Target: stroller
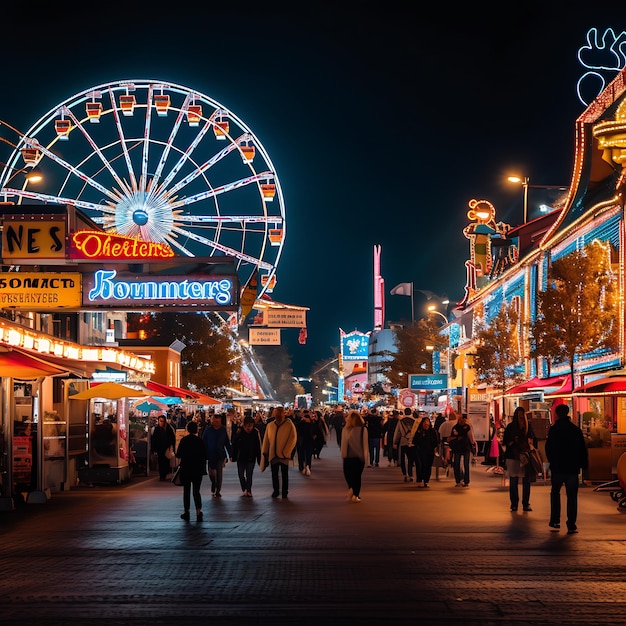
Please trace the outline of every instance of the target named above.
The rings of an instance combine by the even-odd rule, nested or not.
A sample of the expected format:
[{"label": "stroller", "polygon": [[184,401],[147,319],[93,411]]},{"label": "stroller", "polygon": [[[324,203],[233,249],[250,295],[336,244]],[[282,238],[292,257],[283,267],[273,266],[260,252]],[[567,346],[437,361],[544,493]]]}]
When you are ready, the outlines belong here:
[{"label": "stroller", "polygon": [[594,491],[601,492],[608,492],[612,500],[617,503],[617,510],[621,512],[626,512],[626,453],[624,453],[618,458],[617,469],[617,479],[612,481],[606,482],[594,488]]}]

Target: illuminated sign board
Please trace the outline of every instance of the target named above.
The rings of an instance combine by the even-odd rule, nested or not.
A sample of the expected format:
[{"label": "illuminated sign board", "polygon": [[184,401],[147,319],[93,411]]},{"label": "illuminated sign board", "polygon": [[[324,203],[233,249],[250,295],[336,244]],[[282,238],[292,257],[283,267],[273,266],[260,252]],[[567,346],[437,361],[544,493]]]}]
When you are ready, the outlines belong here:
[{"label": "illuminated sign board", "polygon": [[97,231],[75,231],[71,236],[68,257],[72,259],[89,260],[95,261],[99,260],[122,261],[151,261],[169,259],[175,256],[173,251],[168,245],[161,243],[148,242],[141,239]]},{"label": "illuminated sign board", "polygon": [[67,227],[65,219],[59,217],[52,219],[47,215],[24,214],[4,216],[2,231],[2,258],[6,261],[14,261],[19,260],[21,264],[38,264],[44,259],[66,259],[66,243]]},{"label": "illuminated sign board", "polygon": [[302,310],[280,309],[268,309],[263,311],[263,325],[271,327],[306,327],[306,311]]},{"label": "illuminated sign board", "polygon": [[281,337],[279,328],[270,328],[266,329],[256,328],[250,328],[248,342],[251,345],[281,345]]},{"label": "illuminated sign board", "polygon": [[445,374],[433,374],[429,375],[409,375],[409,388],[412,390],[426,390],[430,389],[441,390],[448,388],[448,376]]},{"label": "illuminated sign board", "polygon": [[362,333],[356,330],[346,334],[342,331],[340,332],[341,342],[341,353],[344,361],[363,361],[368,359],[369,341],[369,333]]},{"label": "illuminated sign board", "polygon": [[177,310],[224,310],[229,311],[238,308],[238,287],[236,278],[231,276],[201,275],[174,276],[170,275],[136,275],[124,273],[119,274],[114,270],[100,270],[92,274],[83,274],[83,293],[82,304],[84,309],[105,308],[116,310],[162,309],[170,307]]},{"label": "illuminated sign board", "polygon": [[0,274],[0,308],[24,309],[29,311],[50,310],[61,308],[79,308],[81,304],[81,273],[44,273],[9,272]]}]

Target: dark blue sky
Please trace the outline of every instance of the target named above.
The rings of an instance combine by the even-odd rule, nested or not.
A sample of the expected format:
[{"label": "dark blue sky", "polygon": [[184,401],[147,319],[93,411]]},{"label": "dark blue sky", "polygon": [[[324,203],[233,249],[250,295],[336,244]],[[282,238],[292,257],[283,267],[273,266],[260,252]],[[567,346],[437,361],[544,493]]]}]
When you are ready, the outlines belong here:
[{"label": "dark blue sky", "polygon": [[450,8],[429,8],[430,17],[395,5],[338,7],[330,3],[290,4],[287,10],[281,4],[211,3],[194,11],[193,5],[160,8],[154,3],[120,3],[87,12],[86,5],[69,2],[34,11],[30,5],[6,9],[0,51],[4,60],[0,118],[23,130],[58,103],[87,88],[118,79],[147,78],[167,80],[193,88],[222,103],[244,121],[261,140],[276,167],[284,191],[287,213],[287,238],[273,296],[278,301],[310,307],[307,346],[297,345],[297,330],[283,330],[283,339],[294,358],[294,374],[306,375],[314,361],[330,357],[340,329],[369,331],[373,323],[372,248],[382,244],[382,272],[386,283],[388,320],[410,317],[410,298],[388,295],[391,288],[402,281],[459,300],[463,294],[468,244],[462,233],[470,198],[486,198],[496,205],[497,219],[515,224],[522,219],[522,191],[503,181],[512,168],[524,172],[535,184],[568,185],[573,158],[574,122],[583,109],[576,95],[576,82],[583,72],[576,55],[589,27],[626,29],[603,10],[600,20],[587,9],[585,15],[573,13],[571,2],[526,3],[519,15],[482,10],[472,5],[452,15]]}]

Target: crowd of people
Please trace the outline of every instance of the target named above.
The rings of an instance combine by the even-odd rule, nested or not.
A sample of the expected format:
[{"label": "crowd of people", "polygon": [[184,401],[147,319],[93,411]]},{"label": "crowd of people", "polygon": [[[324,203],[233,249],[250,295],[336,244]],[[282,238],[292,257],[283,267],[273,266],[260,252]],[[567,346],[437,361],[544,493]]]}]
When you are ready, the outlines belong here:
[{"label": "crowd of people", "polygon": [[[185,427],[187,434],[179,442],[175,455],[180,471],[183,490],[183,519],[189,521],[192,495],[198,521],[203,520],[201,490],[203,476],[209,475],[212,497],[221,498],[224,467],[229,462],[235,462],[242,496],[251,497],[255,467],[270,468],[273,498],[289,498],[289,468],[297,466],[303,476],[312,476],[314,460],[319,460],[333,433],[343,462],[343,475],[348,491],[347,500],[360,503],[364,467],[377,468],[386,457],[388,467],[400,468],[399,479],[429,489],[434,467],[452,470],[456,487],[469,488],[472,462],[478,453],[478,447],[472,426],[464,413],[436,414],[434,421],[430,415],[406,408],[402,411],[363,407],[346,410],[341,406],[323,411],[306,408],[285,408],[279,405],[267,413],[259,411],[242,415],[238,412],[195,414],[188,418],[178,415],[160,416],[151,434],[152,448],[157,455],[160,480],[166,480],[174,465],[175,428]],[[566,404],[557,408],[558,428],[550,429],[546,446],[547,461],[553,465],[550,526],[554,531],[560,529],[560,489],[565,484],[567,502],[567,532],[576,532],[578,472],[587,467],[586,447],[580,429],[570,422]],[[522,484],[521,502],[524,513],[533,511],[530,502],[531,484],[536,481],[539,469],[531,462],[533,453],[537,448],[537,439],[523,408],[518,406],[504,432],[502,442],[509,486],[510,511],[517,512],[520,499],[518,484]]]}]

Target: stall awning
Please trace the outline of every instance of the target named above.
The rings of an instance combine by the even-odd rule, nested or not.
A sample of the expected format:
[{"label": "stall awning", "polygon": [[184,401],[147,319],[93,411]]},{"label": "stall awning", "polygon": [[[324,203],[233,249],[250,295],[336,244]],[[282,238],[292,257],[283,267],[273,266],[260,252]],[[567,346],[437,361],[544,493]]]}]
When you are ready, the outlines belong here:
[{"label": "stall awning", "polygon": [[572,377],[569,375],[567,375],[561,386],[557,389],[545,394],[545,397],[557,397],[566,395],[571,395],[573,390],[572,381]]},{"label": "stall awning", "polygon": [[202,394],[186,389],[167,385],[153,381],[146,381],[145,386],[152,391],[162,394],[163,396],[184,398],[183,399],[189,398],[192,399],[197,397]]},{"label": "stall awning", "polygon": [[592,381],[574,390],[578,394],[593,394],[626,393],[626,376],[613,376]]},{"label": "stall awning", "polygon": [[9,350],[11,351],[0,352],[0,377],[10,377],[23,380],[30,380],[41,377],[66,373],[68,370],[57,366],[43,359],[32,357],[17,350]]},{"label": "stall awning", "polygon": [[506,391],[506,395],[516,395],[539,389],[543,389],[555,387],[560,387],[565,381],[567,377],[565,376],[559,376],[557,377],[547,378],[543,379],[536,377],[511,388]]}]

